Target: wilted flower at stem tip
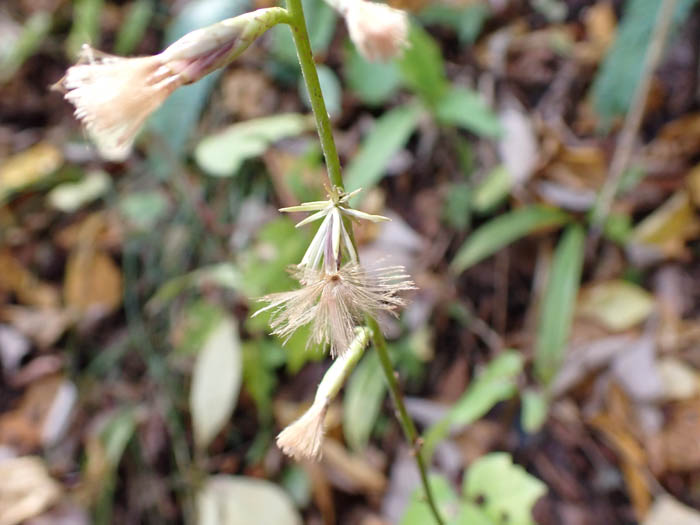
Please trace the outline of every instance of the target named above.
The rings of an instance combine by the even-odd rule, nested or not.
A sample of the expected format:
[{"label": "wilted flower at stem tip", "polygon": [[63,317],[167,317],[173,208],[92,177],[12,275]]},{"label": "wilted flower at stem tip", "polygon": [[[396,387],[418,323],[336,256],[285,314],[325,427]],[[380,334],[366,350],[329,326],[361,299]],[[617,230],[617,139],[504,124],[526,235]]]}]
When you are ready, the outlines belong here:
[{"label": "wilted flower at stem tip", "polygon": [[405,12],[390,7],[386,5],[363,0],[346,0],[343,6],[344,14],[351,39],[365,58],[370,61],[387,61],[398,56],[406,46],[409,27],[408,17]]},{"label": "wilted flower at stem tip", "polygon": [[75,106],[75,116],[81,121],[103,157],[109,160],[124,160],[129,154],[136,136],[147,117],[178,87],[195,82],[211,72],[227,64],[243,52],[259,35],[286,17],[286,12],[278,7],[254,11],[189,33],[157,55],[131,58],[123,58],[102,53],[84,45],[77,64],[69,68],[64,78],[53,87],[65,93],[65,98]]},{"label": "wilted flower at stem tip", "polygon": [[357,363],[362,355],[369,339],[369,330],[365,328],[357,328],[354,339],[345,353],[336,360],[327,371],[319,385],[312,406],[298,419],[283,430],[277,437],[277,443],[284,453],[297,459],[318,459],[321,454],[321,447],[324,435],[324,419],[331,402],[335,398],[346,379]]},{"label": "wilted flower at stem tip", "polygon": [[312,270],[294,267],[292,273],[302,286],[298,290],[271,294],[260,299],[270,304],[254,314],[272,310],[271,326],[274,334],[280,336],[286,342],[296,330],[311,323],[312,331],[309,342],[323,345],[330,344],[331,356],[342,355],[352,340],[356,326],[362,323],[365,315],[376,316],[385,311],[397,316],[394,310],[406,303],[398,295],[401,291],[415,289],[414,285],[401,266],[397,266],[367,271],[357,263],[348,263],[336,271]]}]

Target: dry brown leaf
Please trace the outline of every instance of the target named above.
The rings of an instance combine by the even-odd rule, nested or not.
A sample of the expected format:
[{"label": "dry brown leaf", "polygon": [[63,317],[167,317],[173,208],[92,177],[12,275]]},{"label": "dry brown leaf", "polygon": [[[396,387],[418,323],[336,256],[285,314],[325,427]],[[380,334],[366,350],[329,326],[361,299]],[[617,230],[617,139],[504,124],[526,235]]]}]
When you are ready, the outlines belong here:
[{"label": "dry brown leaf", "polygon": [[692,206],[688,192],[684,190],[679,190],[663,204],[636,226],[632,234],[628,248],[630,255],[640,263],[656,260],[660,258],[680,258],[686,254],[686,242],[696,237],[700,231],[700,220]]},{"label": "dry brown leaf", "polygon": [[683,401],[672,407],[671,414],[667,423],[662,432],[661,437],[665,453],[666,465],[669,471],[686,472],[700,468],[700,427],[700,398],[696,397],[687,401]]},{"label": "dry brown leaf", "polygon": [[68,259],[66,266],[64,285],[64,298],[66,305],[82,315],[88,315],[92,318],[98,318],[110,313],[118,308],[122,300],[122,278],[120,270],[108,254],[94,245],[97,236],[104,224],[100,217],[96,215],[83,223],[78,235],[78,241]]},{"label": "dry brown leaf", "polygon": [[7,249],[2,249],[0,252],[0,290],[5,290],[15,294],[19,302],[32,306],[47,308],[57,307],[60,302],[58,291],[52,286],[41,281],[35,276]]},{"label": "dry brown leaf", "polygon": [[687,181],[688,191],[690,195],[692,202],[695,207],[700,208],[700,164],[698,164],[688,173],[686,181]]},{"label": "dry brown leaf", "polygon": [[327,476],[333,484],[340,487],[345,491],[352,493],[381,494],[384,490],[388,481],[383,473],[361,456],[350,454],[338,441],[327,437],[323,444],[323,464],[327,471]]},{"label": "dry brown leaf", "polygon": [[651,495],[648,478],[649,474],[645,450],[633,434],[633,429],[638,428],[627,398],[622,390],[613,384],[609,391],[606,410],[591,418],[588,422],[600,432],[617,453],[627,489],[638,519],[644,518],[651,504]]},{"label": "dry brown leaf", "polygon": [[0,525],[16,525],[41,513],[59,500],[61,493],[60,485],[51,478],[42,460],[37,457],[29,456],[9,459],[0,462],[0,512]]},{"label": "dry brown leaf", "polygon": [[10,323],[19,331],[34,341],[39,348],[48,348],[58,340],[69,326],[75,322],[75,317],[71,312],[57,308],[42,308],[36,309],[12,305],[6,305],[0,309],[0,319]]},{"label": "dry brown leaf", "polygon": [[0,167],[0,201],[4,200],[9,194],[32,184],[51,174],[63,164],[63,156],[60,150],[51,144],[42,142],[13,156]]},{"label": "dry brown leaf", "polygon": [[81,232],[85,230],[86,225],[92,223],[90,226],[96,230],[94,242],[97,247],[107,250],[118,248],[122,246],[124,237],[123,224],[115,214],[99,211],[89,215],[59,231],[54,238],[55,242],[62,248],[66,250],[71,250],[77,245],[80,238]]},{"label": "dry brown leaf", "polygon": [[40,446],[55,441],[63,429],[72,408],[72,401],[66,409],[65,405],[55,408],[57,400],[63,403],[59,398],[66,381],[61,375],[52,375],[37,380],[28,388],[17,407],[13,410],[0,415],[0,442],[18,450],[24,454],[35,450]]}]

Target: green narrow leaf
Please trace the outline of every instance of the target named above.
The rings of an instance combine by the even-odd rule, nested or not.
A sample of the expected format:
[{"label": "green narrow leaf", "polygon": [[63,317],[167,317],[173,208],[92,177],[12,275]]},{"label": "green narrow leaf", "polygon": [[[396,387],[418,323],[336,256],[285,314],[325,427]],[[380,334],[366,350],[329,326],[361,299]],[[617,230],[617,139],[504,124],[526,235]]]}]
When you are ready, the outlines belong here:
[{"label": "green narrow leaf", "polygon": [[457,126],[481,136],[496,137],[500,135],[502,131],[499,119],[479,93],[465,87],[453,86],[439,100],[435,108],[435,116],[442,123]]},{"label": "green narrow leaf", "polygon": [[357,451],[365,449],[386,393],[386,385],[376,353],[372,352],[366,355],[352,374],[347,384],[343,401],[343,433],[350,447]]},{"label": "green narrow leaf", "polygon": [[39,47],[50,30],[52,22],[52,17],[50,13],[46,11],[38,11],[30,16],[25,23],[20,34],[14,42],[7,42],[7,40],[3,40],[3,48],[0,52],[0,84],[10,79],[19,69],[24,63]]},{"label": "green narrow leaf", "polygon": [[398,62],[404,84],[419,95],[430,106],[436,105],[447,91],[449,84],[446,76],[444,63],[439,45],[435,41],[426,31],[416,24],[412,24],[409,35],[409,45]]},{"label": "green narrow leaf", "polygon": [[521,425],[525,432],[532,434],[538,432],[544,424],[547,417],[549,406],[549,402],[546,396],[542,392],[535,390],[529,389],[524,391],[521,397],[522,404],[521,413]]},{"label": "green narrow leaf", "polygon": [[236,174],[245,160],[256,157],[265,152],[272,143],[287,137],[298,135],[310,128],[311,122],[306,116],[295,113],[288,113],[255,119],[235,124],[218,133],[206,137],[196,146],[194,154],[195,159],[200,168],[210,175],[220,177],[228,177]]},{"label": "green narrow leaf", "polygon": [[100,21],[100,17],[104,4],[104,0],[75,0],[73,3],[73,22],[70,33],[66,41],[66,50],[68,55],[72,57],[77,57],[83,44],[98,45],[101,33]]},{"label": "green narrow leaf", "polygon": [[484,415],[497,403],[511,398],[517,391],[516,379],[523,366],[522,356],[516,351],[511,350],[503,353],[491,361],[483,372],[475,379],[466,392],[453,406],[443,420],[430,427],[425,434],[423,450],[426,458],[430,458],[436,445],[449,434],[451,428],[465,426],[475,421]]},{"label": "green narrow leaf", "polygon": [[475,211],[482,214],[490,211],[503,202],[508,196],[513,185],[513,181],[506,167],[502,163],[491,170],[483,180],[479,182],[474,191],[474,196],[473,203]]},{"label": "green narrow leaf", "polygon": [[354,46],[347,45],[343,71],[345,80],[349,88],[366,104],[376,106],[383,104],[397,91],[400,83],[400,74],[395,61],[384,63],[369,62],[359,54]]},{"label": "green narrow leaf", "polygon": [[349,192],[359,188],[369,189],[380,181],[388,163],[394,154],[404,146],[416,128],[420,115],[420,108],[415,105],[408,105],[395,108],[384,114],[377,120],[374,127],[363,141],[359,151],[345,170],[346,188]]},{"label": "green narrow leaf", "polygon": [[571,225],[565,232],[556,249],[541,306],[535,346],[535,372],[540,382],[545,386],[549,384],[558,370],[562,361],[573,318],[576,299],[578,293],[583,263],[585,236],[583,228],[579,225]]},{"label": "green narrow leaf", "polygon": [[[151,128],[158,133],[176,156],[182,156],[185,152],[185,146],[198,121],[207,99],[221,72],[220,69],[193,84],[178,88],[153,115],[149,122]],[[165,45],[171,43],[187,33],[227,18],[239,15],[249,10],[251,3],[247,0],[193,0],[188,2],[166,31]],[[167,168],[173,162],[166,159],[154,159],[153,165],[155,170]]]},{"label": "green narrow leaf", "polygon": [[458,274],[516,240],[537,230],[561,225],[569,221],[570,217],[565,213],[555,208],[538,205],[533,205],[514,210],[501,215],[483,225],[473,232],[461,247],[451,265],[451,271]]},{"label": "green narrow leaf", "polygon": [[[592,89],[594,107],[597,112],[608,120],[623,114],[627,111],[635,89],[639,81],[651,35],[662,2],[649,2],[649,0],[628,0],[625,5],[624,15],[613,44],[597,73]],[[670,35],[674,35],[679,26],[686,20],[689,12],[697,0],[679,0],[676,5]]]},{"label": "green narrow leaf", "polygon": [[153,14],[154,9],[153,0],[135,0],[129,7],[124,21],[118,33],[114,49],[115,53],[119,55],[127,55],[132,53],[143,37]]},{"label": "green narrow leaf", "polygon": [[242,353],[236,325],[232,319],[226,318],[221,320],[218,326],[211,332],[199,354],[195,363],[190,390],[190,405],[195,445],[200,449],[205,449],[231,416],[237,400],[241,384],[242,372]]},{"label": "green narrow leaf", "polygon": [[464,479],[463,492],[468,499],[475,500],[483,500],[482,510],[492,519],[494,524],[506,523],[510,525],[535,525],[532,515],[532,509],[537,500],[546,493],[547,489],[545,484],[529,474],[519,465],[513,464],[511,456],[506,453],[499,452],[488,454],[480,458],[470,466]]}]

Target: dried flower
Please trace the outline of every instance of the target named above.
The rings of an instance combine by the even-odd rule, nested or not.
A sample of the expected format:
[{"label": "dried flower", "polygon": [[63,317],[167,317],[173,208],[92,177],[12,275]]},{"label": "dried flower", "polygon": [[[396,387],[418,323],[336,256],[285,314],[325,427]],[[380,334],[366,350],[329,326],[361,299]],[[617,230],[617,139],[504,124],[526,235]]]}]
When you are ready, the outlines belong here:
[{"label": "dried flower", "polygon": [[345,353],[334,362],[324,376],[318,387],[312,406],[298,419],[284,429],[277,437],[277,443],[284,453],[297,459],[318,459],[321,454],[321,447],[324,435],[324,419],[331,402],[336,396],[346,379],[361,357],[369,339],[369,330],[365,328],[358,328],[353,341]]},{"label": "dried flower", "polygon": [[296,267],[291,272],[302,286],[298,290],[271,294],[260,299],[270,304],[254,314],[269,310],[273,312],[271,323],[272,333],[282,337],[285,343],[297,329],[310,323],[312,327],[312,334],[309,342],[324,345],[329,344],[332,356],[341,355],[351,342],[356,326],[361,323],[366,315],[376,316],[383,311],[396,315],[394,310],[405,303],[398,295],[401,291],[415,289],[403,267],[397,266],[368,271],[356,263],[348,263],[336,271],[312,270]]},{"label": "dried flower", "polygon": [[65,92],[65,98],[75,106],[75,116],[81,121],[103,157],[110,160],[124,160],[129,154],[136,136],[147,117],[178,87],[195,82],[207,74],[227,64],[239,55],[261,34],[271,26],[285,19],[287,13],[279,8],[269,8],[248,13],[187,34],[157,55],[132,58],[123,58],[102,53],[84,45],[77,64],[69,68],[65,76],[54,88]]},{"label": "dried flower", "polygon": [[348,0],[343,3],[346,10],[344,14],[350,37],[362,55],[369,61],[387,61],[398,56],[406,46],[409,27],[408,17],[404,11],[392,8],[386,5],[363,0]]}]

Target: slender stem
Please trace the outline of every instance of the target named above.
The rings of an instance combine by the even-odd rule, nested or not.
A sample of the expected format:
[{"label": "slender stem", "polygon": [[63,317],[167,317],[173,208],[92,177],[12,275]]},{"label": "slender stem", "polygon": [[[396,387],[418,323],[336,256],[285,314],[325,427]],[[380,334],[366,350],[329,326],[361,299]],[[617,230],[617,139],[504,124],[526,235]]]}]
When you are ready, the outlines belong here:
[{"label": "slender stem", "polygon": [[332,185],[341,189],[343,188],[343,183],[340,163],[333,136],[331,124],[325,104],[310,44],[301,0],[287,0],[287,7],[290,17],[290,26],[303,76],[306,85],[320,140],[326,163],[329,178]]},{"label": "slender stem", "polygon": [[[340,163],[332,132],[332,128],[325,104],[310,44],[301,0],[287,0],[287,9],[290,15],[289,22],[303,75],[309,95],[326,163],[329,179],[332,186],[342,191],[344,187]],[[412,447],[427,501],[436,523],[440,525],[444,524],[436,505],[427,477],[427,471],[420,450],[420,442],[416,428],[406,409],[394,371],[383,334],[376,320],[368,315],[367,324],[372,334],[372,340],[380,361],[394,403],[397,409],[397,415],[407,440]]]},{"label": "slender stem", "polygon": [[402,427],[406,439],[412,447],[412,452],[416,460],[427,501],[436,523],[443,525],[443,521],[434,499],[427,477],[427,471],[421,449],[422,444],[415,426],[407,411],[388,351],[387,345],[380,327],[374,318],[367,316],[367,324],[371,331],[373,343],[378,355],[382,368],[390,390],[392,399],[397,409],[396,415]]},{"label": "slender stem", "polygon": [[651,38],[645,57],[640,79],[635,91],[621,131],[611,163],[607,179],[601,192],[591,220],[594,232],[597,236],[602,229],[609,213],[619,188],[622,177],[629,163],[631,157],[635,139],[642,121],[654,71],[659,63],[672,21],[676,0],[663,0],[659,8]]}]

